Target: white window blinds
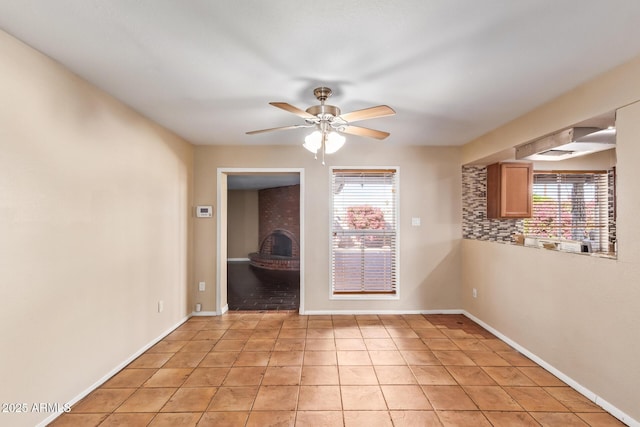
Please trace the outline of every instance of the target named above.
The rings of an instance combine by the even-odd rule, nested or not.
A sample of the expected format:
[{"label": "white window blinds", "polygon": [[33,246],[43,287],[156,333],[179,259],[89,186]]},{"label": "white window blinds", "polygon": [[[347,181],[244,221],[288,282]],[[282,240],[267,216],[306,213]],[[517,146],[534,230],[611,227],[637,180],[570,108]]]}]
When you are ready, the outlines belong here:
[{"label": "white window blinds", "polygon": [[331,239],[332,291],[334,295],[345,294],[397,294],[397,173],[396,169],[374,170],[344,169],[332,169],[332,216]]},{"label": "white window blinds", "polygon": [[537,236],[590,242],[593,252],[608,251],[608,181],[606,172],[566,173],[549,173],[535,172],[533,187],[533,212],[532,217],[524,221],[525,234]]}]

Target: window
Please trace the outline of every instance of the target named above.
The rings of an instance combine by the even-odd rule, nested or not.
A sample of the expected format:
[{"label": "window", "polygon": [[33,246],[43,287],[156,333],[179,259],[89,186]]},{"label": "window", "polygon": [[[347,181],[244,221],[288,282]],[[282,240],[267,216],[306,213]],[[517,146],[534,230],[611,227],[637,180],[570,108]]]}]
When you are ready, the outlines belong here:
[{"label": "window", "polygon": [[332,293],[334,297],[362,296],[375,297],[395,297],[397,293],[397,249],[398,245],[397,224],[398,210],[397,195],[397,169],[343,169],[333,168],[332,173],[332,215],[331,238]]},{"label": "window", "polygon": [[524,221],[524,231],[526,235],[588,242],[593,252],[608,252],[609,226],[608,176],[606,172],[565,172],[561,173],[553,172],[535,172],[533,184],[533,213],[531,218]]}]

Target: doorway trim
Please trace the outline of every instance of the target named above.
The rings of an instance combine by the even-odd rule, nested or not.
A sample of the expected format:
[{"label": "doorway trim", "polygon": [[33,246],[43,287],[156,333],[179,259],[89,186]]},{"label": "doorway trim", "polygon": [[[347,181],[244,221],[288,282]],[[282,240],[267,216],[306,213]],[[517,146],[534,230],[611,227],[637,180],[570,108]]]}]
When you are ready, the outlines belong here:
[{"label": "doorway trim", "polygon": [[[300,180],[300,256],[300,279],[299,283],[300,291],[300,296],[299,313],[304,315],[304,262],[305,258],[304,195],[305,184],[304,177],[304,168],[217,168],[217,182],[216,213],[217,217],[216,226],[216,262],[217,266],[216,273],[216,315],[224,314],[228,309],[227,301],[222,305],[222,286],[227,286],[227,252],[226,248],[227,236],[227,193],[228,189],[227,180],[228,175],[243,174],[298,173]],[[225,242],[225,248],[221,243]]]}]

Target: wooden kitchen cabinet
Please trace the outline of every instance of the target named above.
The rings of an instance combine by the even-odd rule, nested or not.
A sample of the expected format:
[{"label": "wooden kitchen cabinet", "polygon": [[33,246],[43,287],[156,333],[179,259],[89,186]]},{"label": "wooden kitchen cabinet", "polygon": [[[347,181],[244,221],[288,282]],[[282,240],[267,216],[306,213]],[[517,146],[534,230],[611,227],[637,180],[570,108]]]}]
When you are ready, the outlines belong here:
[{"label": "wooden kitchen cabinet", "polygon": [[532,206],[533,168],[531,163],[497,163],[487,166],[487,218],[529,218],[532,214]]}]

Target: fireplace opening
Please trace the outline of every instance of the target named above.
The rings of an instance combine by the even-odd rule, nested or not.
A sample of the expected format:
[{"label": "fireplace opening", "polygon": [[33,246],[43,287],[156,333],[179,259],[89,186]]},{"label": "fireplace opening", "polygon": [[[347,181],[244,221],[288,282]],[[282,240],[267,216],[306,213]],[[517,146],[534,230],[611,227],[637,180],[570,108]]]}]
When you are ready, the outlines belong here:
[{"label": "fireplace opening", "polygon": [[288,237],[286,235],[277,233],[272,235],[273,240],[272,245],[271,254],[276,256],[291,257],[292,255],[292,240]]}]

